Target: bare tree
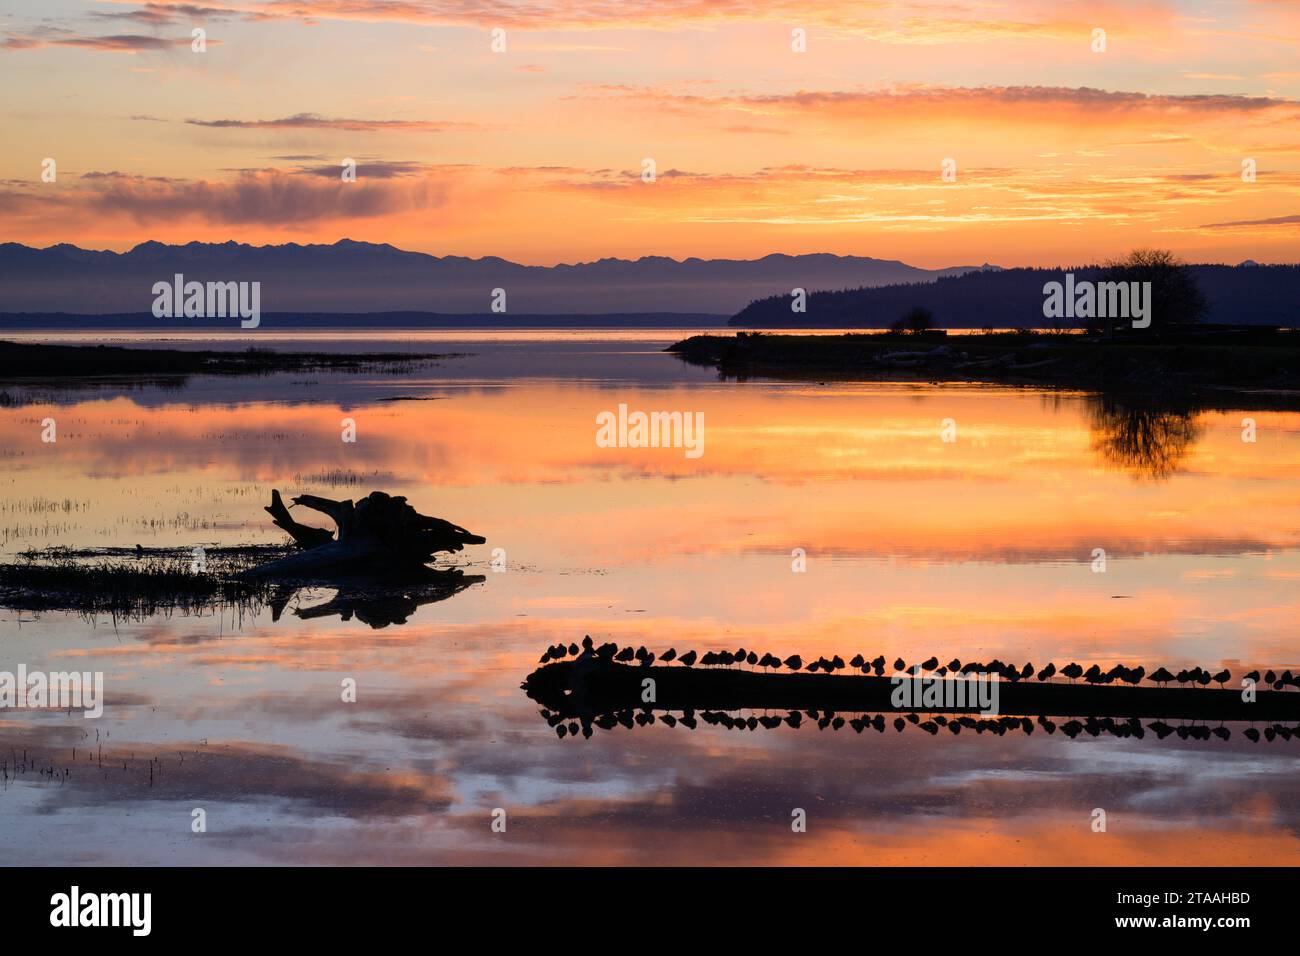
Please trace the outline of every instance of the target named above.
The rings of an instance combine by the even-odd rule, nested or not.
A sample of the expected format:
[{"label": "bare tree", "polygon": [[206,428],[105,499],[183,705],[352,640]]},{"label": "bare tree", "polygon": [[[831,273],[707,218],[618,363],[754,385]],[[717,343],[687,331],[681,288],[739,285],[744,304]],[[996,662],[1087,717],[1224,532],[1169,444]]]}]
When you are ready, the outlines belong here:
[{"label": "bare tree", "polygon": [[[1207,303],[1190,268],[1169,250],[1149,249],[1135,249],[1122,258],[1106,262],[1100,278],[1100,282],[1150,283],[1151,330],[1158,331],[1202,321],[1207,312]],[[1095,318],[1088,321],[1088,330],[1095,333],[1104,331],[1109,337],[1115,334],[1114,316],[1109,315],[1104,318]]]}]

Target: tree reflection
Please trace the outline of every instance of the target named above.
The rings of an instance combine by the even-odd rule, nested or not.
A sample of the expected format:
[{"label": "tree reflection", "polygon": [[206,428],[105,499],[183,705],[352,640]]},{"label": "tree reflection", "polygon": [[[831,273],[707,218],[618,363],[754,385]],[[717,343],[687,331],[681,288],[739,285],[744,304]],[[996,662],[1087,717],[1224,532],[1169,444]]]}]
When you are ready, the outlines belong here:
[{"label": "tree reflection", "polygon": [[1092,448],[1110,465],[1126,471],[1141,480],[1164,481],[1176,473],[1202,433],[1196,411],[1186,406],[1175,407],[1102,395],[1089,399],[1088,410]]}]

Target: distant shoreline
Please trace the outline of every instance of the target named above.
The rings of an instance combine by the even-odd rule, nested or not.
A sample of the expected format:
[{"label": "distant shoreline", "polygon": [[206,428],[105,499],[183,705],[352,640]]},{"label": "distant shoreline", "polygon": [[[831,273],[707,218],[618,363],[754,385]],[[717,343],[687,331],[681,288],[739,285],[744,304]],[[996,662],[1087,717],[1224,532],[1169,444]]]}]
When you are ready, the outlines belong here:
[{"label": "distant shoreline", "polygon": [[1023,331],[948,337],[942,330],[911,335],[887,332],[833,335],[771,334],[743,331],[733,335],[694,335],[667,348],[688,363],[716,368],[723,377],[770,376],[774,377],[851,376],[857,380],[944,383],[991,383],[1186,397],[1203,390],[1282,393],[1290,405],[1300,403],[1300,331],[1245,327],[1205,326],[1165,336],[1122,336],[1110,341],[1089,336]]},{"label": "distant shoreline", "polygon": [[[450,313],[388,311],[367,313],[263,312],[259,329],[246,331],[252,337],[279,329],[373,331],[463,328],[515,330],[519,329],[726,328],[729,314],[656,312],[577,314],[522,313],[518,314]],[[149,312],[88,314],[59,312],[0,312],[0,332],[61,330],[66,331],[213,332],[240,331],[238,318],[156,318]]]}]

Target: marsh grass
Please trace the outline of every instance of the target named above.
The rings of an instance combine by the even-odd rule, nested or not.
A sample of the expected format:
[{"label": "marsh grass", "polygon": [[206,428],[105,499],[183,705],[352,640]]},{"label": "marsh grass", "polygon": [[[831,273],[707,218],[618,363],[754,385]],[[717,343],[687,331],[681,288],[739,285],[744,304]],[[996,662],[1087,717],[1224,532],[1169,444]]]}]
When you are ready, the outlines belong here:
[{"label": "marsh grass", "polygon": [[289,553],[286,546],[245,546],[204,550],[204,569],[196,568],[192,552],[185,549],[151,549],[138,552],[125,549],[74,550],[55,548],[23,552],[14,563],[0,564],[0,606],[31,612],[66,611],[92,616],[106,613],[116,619],[137,620],[156,614],[199,615],[227,609],[254,614],[264,606],[274,586],[238,579],[238,572]]}]

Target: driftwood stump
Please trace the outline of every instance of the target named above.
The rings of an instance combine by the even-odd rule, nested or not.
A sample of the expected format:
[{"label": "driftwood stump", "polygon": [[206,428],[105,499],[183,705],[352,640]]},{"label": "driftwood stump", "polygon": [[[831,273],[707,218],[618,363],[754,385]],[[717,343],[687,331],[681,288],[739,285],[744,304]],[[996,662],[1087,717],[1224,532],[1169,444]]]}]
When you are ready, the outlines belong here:
[{"label": "driftwood stump", "polygon": [[310,495],[294,497],[292,503],[330,516],[337,528],[337,537],[328,530],[304,525],[292,518],[277,489],[272,491],[272,504],[265,509],[304,551],[247,571],[246,576],[259,579],[327,579],[338,576],[353,576],[389,579],[417,576],[430,570],[425,566],[437,552],[458,552],[468,544],[483,544],[485,539],[443,519],[419,514],[404,498],[375,491],[359,501],[341,501]]}]

